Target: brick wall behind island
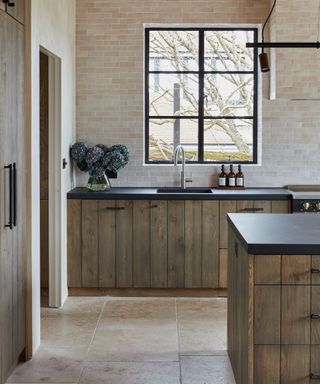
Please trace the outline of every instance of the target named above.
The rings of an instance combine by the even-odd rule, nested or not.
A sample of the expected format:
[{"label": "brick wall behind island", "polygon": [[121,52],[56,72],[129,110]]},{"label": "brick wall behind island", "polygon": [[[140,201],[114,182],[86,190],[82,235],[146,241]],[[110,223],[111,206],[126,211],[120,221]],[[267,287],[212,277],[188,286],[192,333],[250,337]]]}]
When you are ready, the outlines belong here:
[{"label": "brick wall behind island", "polygon": [[[143,54],[143,25],[153,23],[160,24],[187,24],[242,23],[257,24],[263,21],[269,9],[269,1],[261,0],[77,0],[76,62],[77,66],[77,139],[86,141],[92,144],[100,142],[107,144],[122,143],[128,145],[131,155],[131,160],[127,167],[120,171],[118,180],[113,181],[113,185],[128,186],[169,186],[179,183],[179,171],[171,166],[143,166]],[[290,101],[294,97],[298,97],[303,84],[298,80],[296,68],[308,68],[308,63],[301,58],[299,63],[291,62],[289,67],[285,68],[283,52],[277,52],[277,68],[276,75],[279,80],[277,92],[280,98],[275,100],[268,100],[269,84],[269,75],[263,75],[262,128],[262,166],[244,166],[247,186],[280,186],[291,183],[320,183],[320,176],[317,169],[320,158],[320,125],[318,113],[320,102],[314,101]],[[195,185],[209,185],[215,182],[218,167],[206,166],[190,166]],[[284,24],[288,17],[283,11],[286,7],[290,7],[290,23],[294,18],[294,8],[292,4],[301,0],[280,0],[280,11],[275,15],[276,33],[283,39],[287,36]],[[292,26],[287,30],[292,40],[296,36],[304,36],[310,28],[310,23],[298,23],[297,30]],[[314,77],[307,82],[314,85],[312,95],[316,95],[316,87],[319,82],[317,73],[310,74]],[[77,185],[85,185],[88,175],[77,173]],[[315,11],[310,10],[310,22],[315,23],[315,18],[311,16]]]}]

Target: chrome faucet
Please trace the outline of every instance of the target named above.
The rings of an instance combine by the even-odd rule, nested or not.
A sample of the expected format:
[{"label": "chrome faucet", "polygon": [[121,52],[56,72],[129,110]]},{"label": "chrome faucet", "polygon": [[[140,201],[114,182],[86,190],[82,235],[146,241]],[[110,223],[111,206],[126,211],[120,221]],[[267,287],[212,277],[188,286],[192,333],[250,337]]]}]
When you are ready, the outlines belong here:
[{"label": "chrome faucet", "polygon": [[175,150],[174,155],[174,165],[177,166],[178,164],[179,158],[181,154],[181,161],[182,165],[181,174],[181,187],[182,189],[186,189],[186,182],[192,182],[192,177],[185,177],[185,153],[184,149],[182,145],[178,145]]}]

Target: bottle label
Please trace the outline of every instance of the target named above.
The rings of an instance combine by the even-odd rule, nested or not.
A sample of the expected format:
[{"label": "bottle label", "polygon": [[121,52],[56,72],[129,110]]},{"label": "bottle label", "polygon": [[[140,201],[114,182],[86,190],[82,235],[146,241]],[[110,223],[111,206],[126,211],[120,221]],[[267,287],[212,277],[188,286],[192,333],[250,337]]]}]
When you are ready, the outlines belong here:
[{"label": "bottle label", "polygon": [[226,186],[226,178],[222,177],[220,178],[219,179],[219,186]]},{"label": "bottle label", "polygon": [[229,186],[231,187],[235,186],[235,178],[229,178]]},{"label": "bottle label", "polygon": [[236,185],[242,187],[244,186],[244,178],[240,177],[241,178],[237,178],[236,181]]}]

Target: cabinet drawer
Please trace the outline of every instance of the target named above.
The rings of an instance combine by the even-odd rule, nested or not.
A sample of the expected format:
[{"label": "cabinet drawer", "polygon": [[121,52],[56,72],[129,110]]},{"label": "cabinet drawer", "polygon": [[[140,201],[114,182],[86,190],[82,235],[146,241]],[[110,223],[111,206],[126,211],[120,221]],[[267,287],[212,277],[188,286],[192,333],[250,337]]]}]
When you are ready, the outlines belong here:
[{"label": "cabinet drawer", "polygon": [[311,320],[310,318],[311,324],[311,344],[320,344],[320,286],[313,286],[311,289]]},{"label": "cabinet drawer", "polygon": [[282,284],[309,285],[311,280],[311,256],[307,255],[282,255]]}]

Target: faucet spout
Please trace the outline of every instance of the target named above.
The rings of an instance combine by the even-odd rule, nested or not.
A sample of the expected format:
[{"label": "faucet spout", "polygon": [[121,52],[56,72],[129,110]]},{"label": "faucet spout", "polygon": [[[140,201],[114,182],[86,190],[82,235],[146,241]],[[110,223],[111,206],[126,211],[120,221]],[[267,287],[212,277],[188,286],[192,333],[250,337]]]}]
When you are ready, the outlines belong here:
[{"label": "faucet spout", "polygon": [[181,171],[181,187],[182,189],[186,189],[186,181],[191,181],[189,180],[190,179],[186,180],[185,175],[185,151],[182,145],[178,145],[175,150],[174,155],[174,165],[177,166],[179,161],[180,156],[181,158],[181,162],[182,166]]}]

